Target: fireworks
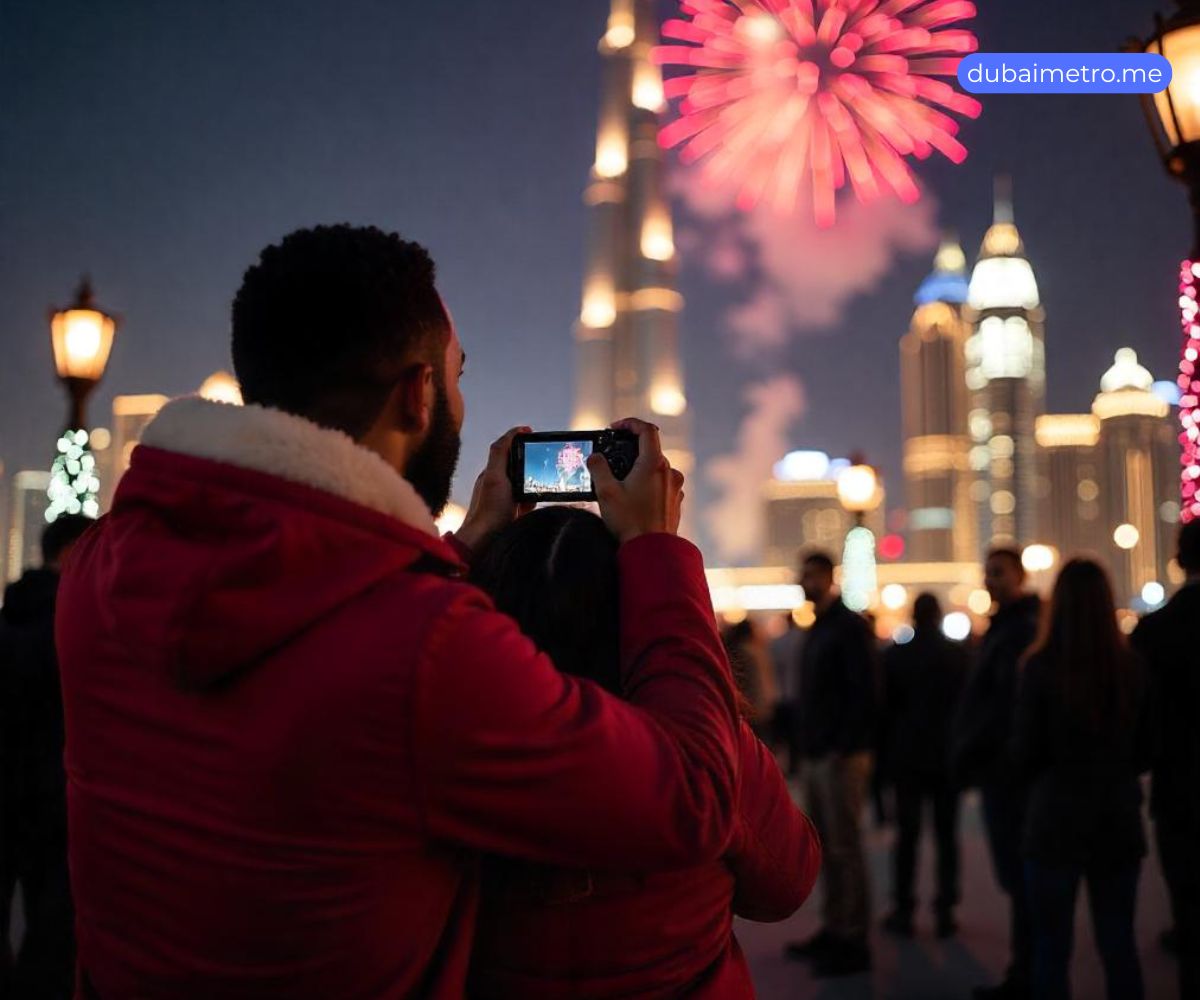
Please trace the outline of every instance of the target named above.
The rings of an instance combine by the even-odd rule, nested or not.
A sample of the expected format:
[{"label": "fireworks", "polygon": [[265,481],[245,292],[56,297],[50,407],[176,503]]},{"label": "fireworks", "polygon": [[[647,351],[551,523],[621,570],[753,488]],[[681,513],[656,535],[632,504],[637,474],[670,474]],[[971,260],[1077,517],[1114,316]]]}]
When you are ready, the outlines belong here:
[{"label": "fireworks", "polygon": [[746,210],[765,200],[783,212],[792,211],[804,185],[809,185],[817,223],[827,227],[835,221],[836,192],[849,182],[860,200],[870,202],[890,190],[907,203],[918,200],[920,192],[906,157],[927,158],[936,150],[957,164],[968,154],[956,137],[959,124],[947,112],[974,118],[982,111],[979,103],[938,78],[955,77],[962,57],[976,50],[978,41],[970,31],[949,27],[976,15],[974,3],[960,0],[680,0],[684,18],[667,21],[662,36],[685,44],[661,45],[653,51],[656,63],[687,67],[693,71],[665,81],[665,96],[679,102],[679,117],[661,129],[659,141],[665,149],[682,145],[681,158],[686,164],[703,160],[709,179],[739,185],[738,205]]}]

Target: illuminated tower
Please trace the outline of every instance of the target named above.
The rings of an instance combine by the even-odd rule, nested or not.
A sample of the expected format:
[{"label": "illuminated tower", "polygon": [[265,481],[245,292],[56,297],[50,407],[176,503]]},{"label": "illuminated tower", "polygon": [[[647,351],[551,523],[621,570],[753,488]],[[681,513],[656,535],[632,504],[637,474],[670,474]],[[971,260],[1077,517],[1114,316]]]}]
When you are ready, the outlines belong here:
[{"label": "illuminated tower", "polygon": [[965,346],[972,329],[963,315],[968,293],[965,256],[956,239],[946,238],[937,252],[933,270],[915,294],[916,307],[908,333],[900,341],[904,457],[909,533],[908,557],[915,562],[973,561],[977,555],[976,527],[970,495],[969,438],[967,419],[967,395],[964,364]]},{"label": "illuminated tower", "polygon": [[1116,353],[1114,364],[1101,379],[1101,391],[1095,398],[1091,412],[1098,419],[1103,529],[1115,545],[1110,557],[1120,606],[1129,606],[1150,583],[1156,587],[1168,582],[1167,567],[1173,552],[1180,505],[1177,500],[1178,454],[1177,434],[1168,403],[1152,391],[1154,378],[1139,362],[1133,349],[1125,348]]},{"label": "illuminated tower", "polygon": [[968,425],[973,442],[970,462],[978,477],[972,487],[982,544],[1026,544],[1038,540],[1038,510],[1044,488],[1035,436],[1036,419],[1045,411],[1044,317],[1037,283],[1014,220],[1009,182],[997,182],[994,223],[987,232],[970,282],[966,317],[974,330],[966,344],[966,383],[969,393]]},{"label": "illuminated tower", "polygon": [[675,287],[676,264],[670,207],[664,191],[664,166],[657,140],[658,116],[664,105],[661,71],[650,61],[650,50],[659,40],[653,0],[613,0],[607,31],[599,46],[604,60],[604,81],[595,161],[584,199],[590,210],[589,236],[581,313],[576,327],[577,369],[574,428],[600,428],[621,416],[639,416],[657,422],[672,465],[687,473],[691,467],[682,366],[679,354],[678,316],[684,302]]}]

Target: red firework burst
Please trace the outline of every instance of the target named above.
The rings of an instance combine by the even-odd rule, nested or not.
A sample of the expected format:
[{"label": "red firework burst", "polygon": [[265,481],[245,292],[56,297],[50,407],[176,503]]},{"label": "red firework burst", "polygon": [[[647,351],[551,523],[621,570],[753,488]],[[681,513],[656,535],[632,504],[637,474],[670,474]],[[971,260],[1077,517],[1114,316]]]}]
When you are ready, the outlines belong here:
[{"label": "red firework burst", "polygon": [[937,77],[955,77],[962,58],[979,47],[972,31],[947,27],[975,16],[976,6],[967,0],[681,0],[680,9],[687,19],[672,19],[663,26],[664,37],[689,44],[657,46],[653,58],[661,65],[685,66],[693,71],[666,81],[666,97],[679,100],[679,117],[660,131],[660,144],[667,149],[684,143],[680,157],[686,164],[704,159],[709,178],[739,185],[739,206],[746,209],[764,200],[790,212],[807,177],[819,226],[834,223],[836,192],[849,181],[860,200],[868,202],[880,196],[885,186],[907,203],[921,195],[906,157],[928,158],[935,149],[957,164],[968,154],[956,137],[959,125],[946,111],[977,118],[982,105]]}]

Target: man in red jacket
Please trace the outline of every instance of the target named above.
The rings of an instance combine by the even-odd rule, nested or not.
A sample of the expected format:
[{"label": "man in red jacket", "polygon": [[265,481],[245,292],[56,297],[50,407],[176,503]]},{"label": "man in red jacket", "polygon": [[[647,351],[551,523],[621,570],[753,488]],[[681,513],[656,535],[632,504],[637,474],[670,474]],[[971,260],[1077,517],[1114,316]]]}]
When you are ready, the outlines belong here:
[{"label": "man in red jacket", "polygon": [[108,515],[78,544],[59,591],[58,635],[66,715],[70,858],[77,909],[80,994],[89,997],[451,998],[462,994],[475,916],[481,851],[557,865],[676,869],[720,856],[731,834],[737,764],[735,699],[696,548],[676,536],[682,479],[665,460],[653,425],[622,422],[639,435],[640,457],[628,479],[618,483],[599,455],[588,460],[605,520],[620,541],[622,701],[559,672],[484,596],[461,579],[468,553],[516,515],[504,467],[512,432],[496,442],[457,539],[439,539],[431,516],[447,499],[465,407],[457,384],[464,357],[423,248],[377,230],[339,226],[300,231],[266,250],[247,274],[233,308],[233,358],[248,406],[241,408],[191,399],[170,403],[147,429]]}]

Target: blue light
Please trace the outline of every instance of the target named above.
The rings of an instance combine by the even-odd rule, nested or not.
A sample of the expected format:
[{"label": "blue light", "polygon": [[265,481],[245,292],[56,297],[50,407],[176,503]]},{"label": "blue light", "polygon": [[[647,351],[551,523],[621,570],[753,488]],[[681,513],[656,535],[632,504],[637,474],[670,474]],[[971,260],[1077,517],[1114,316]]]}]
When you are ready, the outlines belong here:
[{"label": "blue light", "polygon": [[1179,406],[1182,394],[1180,389],[1176,382],[1164,380],[1154,382],[1151,390],[1156,396],[1171,406]]},{"label": "blue light", "polygon": [[965,275],[938,272],[934,272],[925,279],[914,296],[915,305],[924,305],[939,302],[954,304],[963,304],[968,300],[969,282]]}]

